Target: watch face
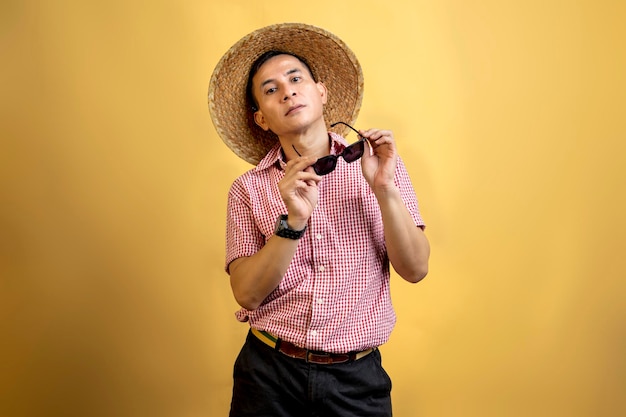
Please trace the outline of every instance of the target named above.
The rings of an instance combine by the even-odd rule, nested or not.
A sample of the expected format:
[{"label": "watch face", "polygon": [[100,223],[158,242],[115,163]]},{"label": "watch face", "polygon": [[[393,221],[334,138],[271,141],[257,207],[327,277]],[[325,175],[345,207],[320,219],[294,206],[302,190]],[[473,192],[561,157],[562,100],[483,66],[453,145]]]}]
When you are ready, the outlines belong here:
[{"label": "watch face", "polygon": [[286,229],[289,229],[287,222],[287,216],[285,215],[279,215],[279,216],[276,223],[275,232]]}]

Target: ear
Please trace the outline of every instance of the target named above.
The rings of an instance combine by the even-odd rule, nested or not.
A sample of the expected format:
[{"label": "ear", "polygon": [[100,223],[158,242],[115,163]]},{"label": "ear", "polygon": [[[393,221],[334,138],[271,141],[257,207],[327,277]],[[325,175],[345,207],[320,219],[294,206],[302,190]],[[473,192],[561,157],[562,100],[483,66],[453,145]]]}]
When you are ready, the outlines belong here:
[{"label": "ear", "polygon": [[259,110],[254,113],[254,119],[255,123],[265,131],[269,131],[269,127],[264,117],[262,112]]},{"label": "ear", "polygon": [[322,103],[325,104],[327,103],[327,89],[324,84],[324,83],[320,81],[316,84],[319,91],[322,99]]}]

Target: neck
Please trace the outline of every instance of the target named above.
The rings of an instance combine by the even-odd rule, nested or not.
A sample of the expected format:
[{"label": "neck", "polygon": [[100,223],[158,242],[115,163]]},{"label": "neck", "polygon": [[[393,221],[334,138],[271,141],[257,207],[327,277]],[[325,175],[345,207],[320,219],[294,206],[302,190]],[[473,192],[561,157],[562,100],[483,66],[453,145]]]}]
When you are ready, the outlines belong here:
[{"label": "neck", "polygon": [[312,156],[316,158],[320,158],[330,153],[330,143],[327,129],[325,123],[322,123],[317,125],[296,133],[279,137],[280,143],[287,160],[290,160],[299,157],[294,148],[295,147],[298,153],[303,156]]}]

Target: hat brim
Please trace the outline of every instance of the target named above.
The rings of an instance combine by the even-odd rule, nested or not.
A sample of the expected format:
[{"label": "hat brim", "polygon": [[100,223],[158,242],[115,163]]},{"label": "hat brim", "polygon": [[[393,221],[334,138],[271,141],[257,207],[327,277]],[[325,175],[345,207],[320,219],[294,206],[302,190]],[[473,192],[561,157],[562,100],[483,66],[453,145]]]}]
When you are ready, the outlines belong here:
[{"label": "hat brim", "polygon": [[[342,121],[352,125],[359,114],[363,93],[363,76],[360,64],[354,54],[343,41],[328,31],[314,26],[297,23],[283,23],[269,26],[259,29],[243,37],[226,52],[217,65],[210,79],[208,95],[209,109],[213,123],[219,136],[234,153],[255,166],[279,140],[274,133],[261,129],[254,121],[252,112],[247,105],[246,88],[250,67],[259,56],[270,49],[293,53],[306,59],[317,79],[326,85],[328,92],[328,99],[324,109],[324,117],[327,124]],[[341,135],[347,128],[341,124],[332,129]]]}]

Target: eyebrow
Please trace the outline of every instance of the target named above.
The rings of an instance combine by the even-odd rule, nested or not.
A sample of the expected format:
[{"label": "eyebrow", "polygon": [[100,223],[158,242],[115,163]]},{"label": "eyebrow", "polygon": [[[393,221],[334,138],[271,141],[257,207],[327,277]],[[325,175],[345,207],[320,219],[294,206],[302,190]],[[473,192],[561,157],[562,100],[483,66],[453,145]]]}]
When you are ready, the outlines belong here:
[{"label": "eyebrow", "polygon": [[[294,68],[289,70],[285,73],[285,75],[289,75],[302,72],[302,70],[298,68]],[[259,87],[262,88],[266,85],[271,83],[276,81],[274,80],[276,79],[269,79],[262,82]]]}]

